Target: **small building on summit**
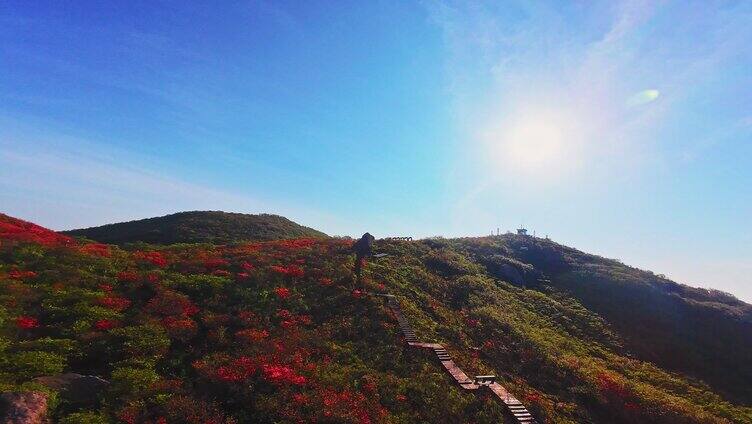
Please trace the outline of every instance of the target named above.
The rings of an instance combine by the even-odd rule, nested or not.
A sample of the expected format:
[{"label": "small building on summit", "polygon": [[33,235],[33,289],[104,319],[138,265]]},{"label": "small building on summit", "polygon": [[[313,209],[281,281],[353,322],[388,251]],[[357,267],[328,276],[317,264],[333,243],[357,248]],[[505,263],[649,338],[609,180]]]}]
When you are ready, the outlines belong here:
[{"label": "small building on summit", "polygon": [[520,228],[518,229],[517,230],[517,234],[520,235],[526,236],[528,235],[527,231],[528,230],[524,228]]}]

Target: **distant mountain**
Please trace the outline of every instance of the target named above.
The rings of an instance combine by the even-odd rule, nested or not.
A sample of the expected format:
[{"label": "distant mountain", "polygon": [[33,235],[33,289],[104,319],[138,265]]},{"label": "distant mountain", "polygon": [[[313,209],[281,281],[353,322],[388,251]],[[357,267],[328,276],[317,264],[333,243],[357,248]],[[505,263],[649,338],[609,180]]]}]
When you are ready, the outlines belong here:
[{"label": "distant mountain", "polygon": [[191,211],[177,213],[165,216],[112,224],[95,227],[65,231],[66,235],[83,237],[103,243],[120,244],[132,242],[141,242],[161,244],[214,242],[215,243],[228,243],[252,240],[262,241],[306,237],[328,237],[324,233],[298,224],[282,216],[267,214],[257,215],[216,211]]}]

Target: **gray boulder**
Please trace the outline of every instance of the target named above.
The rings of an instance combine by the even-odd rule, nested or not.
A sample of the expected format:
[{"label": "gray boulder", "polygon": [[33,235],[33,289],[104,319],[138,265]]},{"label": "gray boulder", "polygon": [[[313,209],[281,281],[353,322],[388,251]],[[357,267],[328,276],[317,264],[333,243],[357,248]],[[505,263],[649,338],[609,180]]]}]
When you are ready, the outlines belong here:
[{"label": "gray boulder", "polygon": [[58,375],[38,377],[34,381],[59,392],[61,396],[71,403],[76,404],[90,404],[95,402],[102,391],[106,389],[109,384],[108,381],[96,376],[76,374],[77,373],[67,373]]}]

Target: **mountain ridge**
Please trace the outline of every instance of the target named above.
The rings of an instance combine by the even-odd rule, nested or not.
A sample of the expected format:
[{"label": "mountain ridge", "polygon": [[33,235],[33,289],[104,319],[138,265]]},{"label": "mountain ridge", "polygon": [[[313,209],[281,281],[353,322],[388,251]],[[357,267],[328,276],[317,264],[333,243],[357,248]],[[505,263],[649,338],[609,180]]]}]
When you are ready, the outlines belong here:
[{"label": "mountain ridge", "polygon": [[191,243],[228,243],[254,240],[263,241],[288,238],[311,237],[328,237],[325,233],[296,223],[282,216],[273,214],[249,214],[218,211],[185,211],[162,216],[109,224],[93,227],[62,231],[65,235],[84,237],[100,242],[118,244],[140,242],[160,244]]}]

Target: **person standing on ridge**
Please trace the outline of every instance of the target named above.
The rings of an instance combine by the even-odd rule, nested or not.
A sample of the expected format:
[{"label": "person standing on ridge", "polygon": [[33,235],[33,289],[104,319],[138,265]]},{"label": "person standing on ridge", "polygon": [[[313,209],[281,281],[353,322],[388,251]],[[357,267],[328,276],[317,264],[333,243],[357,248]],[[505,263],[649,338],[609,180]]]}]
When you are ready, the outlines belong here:
[{"label": "person standing on ridge", "polygon": [[373,245],[376,238],[367,232],[356,242],[354,244],[352,248],[356,255],[355,268],[355,272],[358,284],[361,282],[361,277],[362,269],[365,264],[366,259],[365,258],[373,254]]}]

